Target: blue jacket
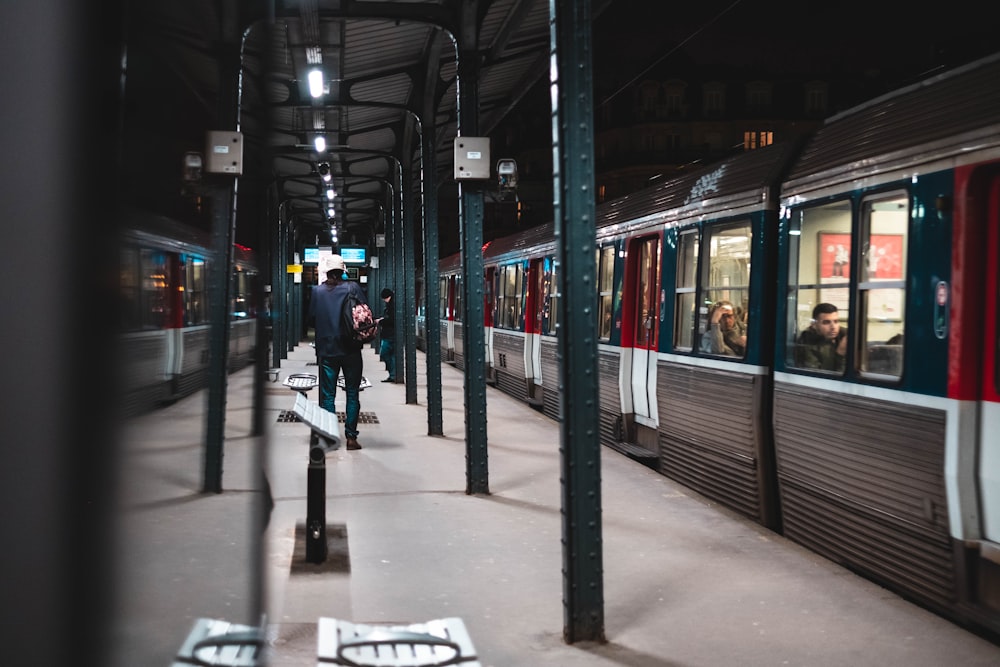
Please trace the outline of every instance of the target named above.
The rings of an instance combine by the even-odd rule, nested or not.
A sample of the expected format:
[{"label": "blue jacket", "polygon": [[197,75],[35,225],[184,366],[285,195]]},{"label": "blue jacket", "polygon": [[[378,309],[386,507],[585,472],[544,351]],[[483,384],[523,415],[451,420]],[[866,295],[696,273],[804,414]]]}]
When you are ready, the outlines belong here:
[{"label": "blue jacket", "polygon": [[314,320],[316,351],[318,357],[332,357],[350,354],[360,354],[359,348],[345,341],[343,327],[343,309],[345,300],[349,292],[353,292],[362,301],[367,303],[363,292],[357,284],[349,281],[327,281],[313,288],[309,309],[309,316]]}]

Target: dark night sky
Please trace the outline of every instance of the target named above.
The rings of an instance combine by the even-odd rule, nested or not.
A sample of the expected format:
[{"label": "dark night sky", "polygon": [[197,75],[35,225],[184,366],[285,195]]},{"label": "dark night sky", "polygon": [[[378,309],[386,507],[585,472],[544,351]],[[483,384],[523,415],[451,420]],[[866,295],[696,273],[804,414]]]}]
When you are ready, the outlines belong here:
[{"label": "dark night sky", "polygon": [[846,0],[837,3],[779,0],[703,0],[689,4],[659,0],[616,0],[594,25],[595,69],[599,87],[610,84],[600,68],[606,63],[613,63],[617,87],[656,63],[660,67],[681,66],[688,61],[700,65],[738,65],[765,72],[812,73],[820,75],[838,71],[863,75],[867,70],[898,73],[912,79],[940,64],[954,66],[1000,49],[1000,31],[996,28],[994,12],[985,13],[988,5],[968,0],[957,0],[933,9],[919,8],[917,3]]}]

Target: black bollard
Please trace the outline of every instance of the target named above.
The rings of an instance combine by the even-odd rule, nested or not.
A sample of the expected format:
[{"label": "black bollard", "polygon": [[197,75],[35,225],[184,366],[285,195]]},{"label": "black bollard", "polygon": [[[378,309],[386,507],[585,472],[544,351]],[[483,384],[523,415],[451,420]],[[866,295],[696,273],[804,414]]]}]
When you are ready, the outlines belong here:
[{"label": "black bollard", "polygon": [[316,438],[317,442],[310,444],[307,486],[306,547],[306,561],[310,563],[324,563],[328,554],[325,526],[325,466],[326,450],[323,444],[322,438]]}]

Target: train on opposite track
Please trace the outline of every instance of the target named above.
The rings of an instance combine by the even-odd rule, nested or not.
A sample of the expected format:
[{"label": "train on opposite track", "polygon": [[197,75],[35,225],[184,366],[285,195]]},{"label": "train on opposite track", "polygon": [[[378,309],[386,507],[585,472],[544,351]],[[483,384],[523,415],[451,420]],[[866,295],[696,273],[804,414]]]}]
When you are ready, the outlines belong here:
[{"label": "train on opposite track", "polygon": [[[120,245],[120,345],[119,374],[122,391],[121,409],[123,416],[132,416],[174,401],[207,386],[211,340],[210,311],[210,271],[214,258],[209,235],[196,228],[165,217],[132,211],[126,222]],[[258,285],[260,278],[255,256],[251,249],[236,244],[233,249],[229,291],[228,371],[233,372],[254,362],[258,339]]]},{"label": "train on opposite track", "polygon": [[[597,206],[594,292],[572,299],[593,306],[598,343],[600,441],[712,500],[960,624],[1000,637],[1000,287],[1000,53],[870,101],[829,119],[805,140],[753,150]],[[558,251],[552,223],[488,242],[483,248],[487,380],[558,420],[560,407]],[[439,303],[427,304],[417,295],[417,345],[440,344],[442,359],[465,368],[462,257],[455,255],[439,261]],[[828,368],[806,362],[804,337],[821,303],[834,307],[846,341]],[[728,303],[744,337],[736,347],[712,347],[712,317],[719,302]],[[425,340],[426,317],[440,320],[440,341]]]}]

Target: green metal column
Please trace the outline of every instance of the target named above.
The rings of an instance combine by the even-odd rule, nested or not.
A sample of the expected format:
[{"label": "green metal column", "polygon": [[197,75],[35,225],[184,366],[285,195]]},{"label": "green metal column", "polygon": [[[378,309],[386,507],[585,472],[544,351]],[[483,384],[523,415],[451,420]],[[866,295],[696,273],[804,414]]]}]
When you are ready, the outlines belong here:
[{"label": "green metal column", "polygon": [[[596,325],[595,212],[593,162],[593,95],[591,39],[592,21],[590,0],[550,0],[551,46],[556,65],[552,75],[552,133],[554,148],[554,211],[557,246],[557,283],[560,295],[558,310],[559,385],[561,425],[564,609],[564,639],[569,643],[580,641],[605,641],[604,619],[600,457]],[[567,381],[572,368],[573,382]]]},{"label": "green metal column", "polygon": [[[425,122],[421,139],[422,145],[424,178],[422,182],[423,214],[425,332],[428,435],[443,435],[443,411],[440,336],[438,266],[439,253],[438,208],[435,150],[434,140],[436,127],[431,120]],[[433,113],[424,114],[425,118],[433,119]]]},{"label": "green metal column", "polygon": [[284,218],[284,201],[277,208],[277,218],[276,223],[270,227],[272,235],[271,274],[270,313],[272,335],[271,348],[271,367],[276,368],[280,367],[280,360],[286,357],[285,351],[286,347],[285,324],[287,320],[285,313],[286,274],[285,269],[286,258],[285,229],[287,224]]},{"label": "green metal column", "polygon": [[[459,186],[459,212],[460,238],[463,266],[464,349],[466,362],[464,392],[466,416],[466,450],[467,494],[488,494],[487,428],[485,364],[484,297],[484,264],[482,256],[484,198],[480,183],[462,182]],[[467,0],[461,5],[462,17],[459,38],[458,75],[459,83],[458,116],[459,136],[476,137],[479,130],[478,116],[479,58],[476,28],[479,2]]]},{"label": "green metal column", "polygon": [[[210,325],[208,380],[208,398],[206,418],[206,445],[203,470],[203,492],[222,493],[222,468],[228,370],[228,360],[230,329],[230,305],[238,178],[226,175],[214,175],[207,178],[211,210],[213,262],[209,269]],[[241,63],[239,38],[219,46],[220,79],[219,114],[221,129],[237,129],[239,101],[237,84]]]},{"label": "green metal column", "polygon": [[417,405],[416,357],[414,323],[415,319],[415,305],[414,216],[413,211],[416,199],[413,192],[413,171],[412,160],[408,160],[403,166],[403,219],[401,239],[402,262],[400,266],[402,270],[398,272],[396,284],[402,287],[403,298],[397,306],[397,320],[395,352],[397,373],[404,369],[406,404]]}]

